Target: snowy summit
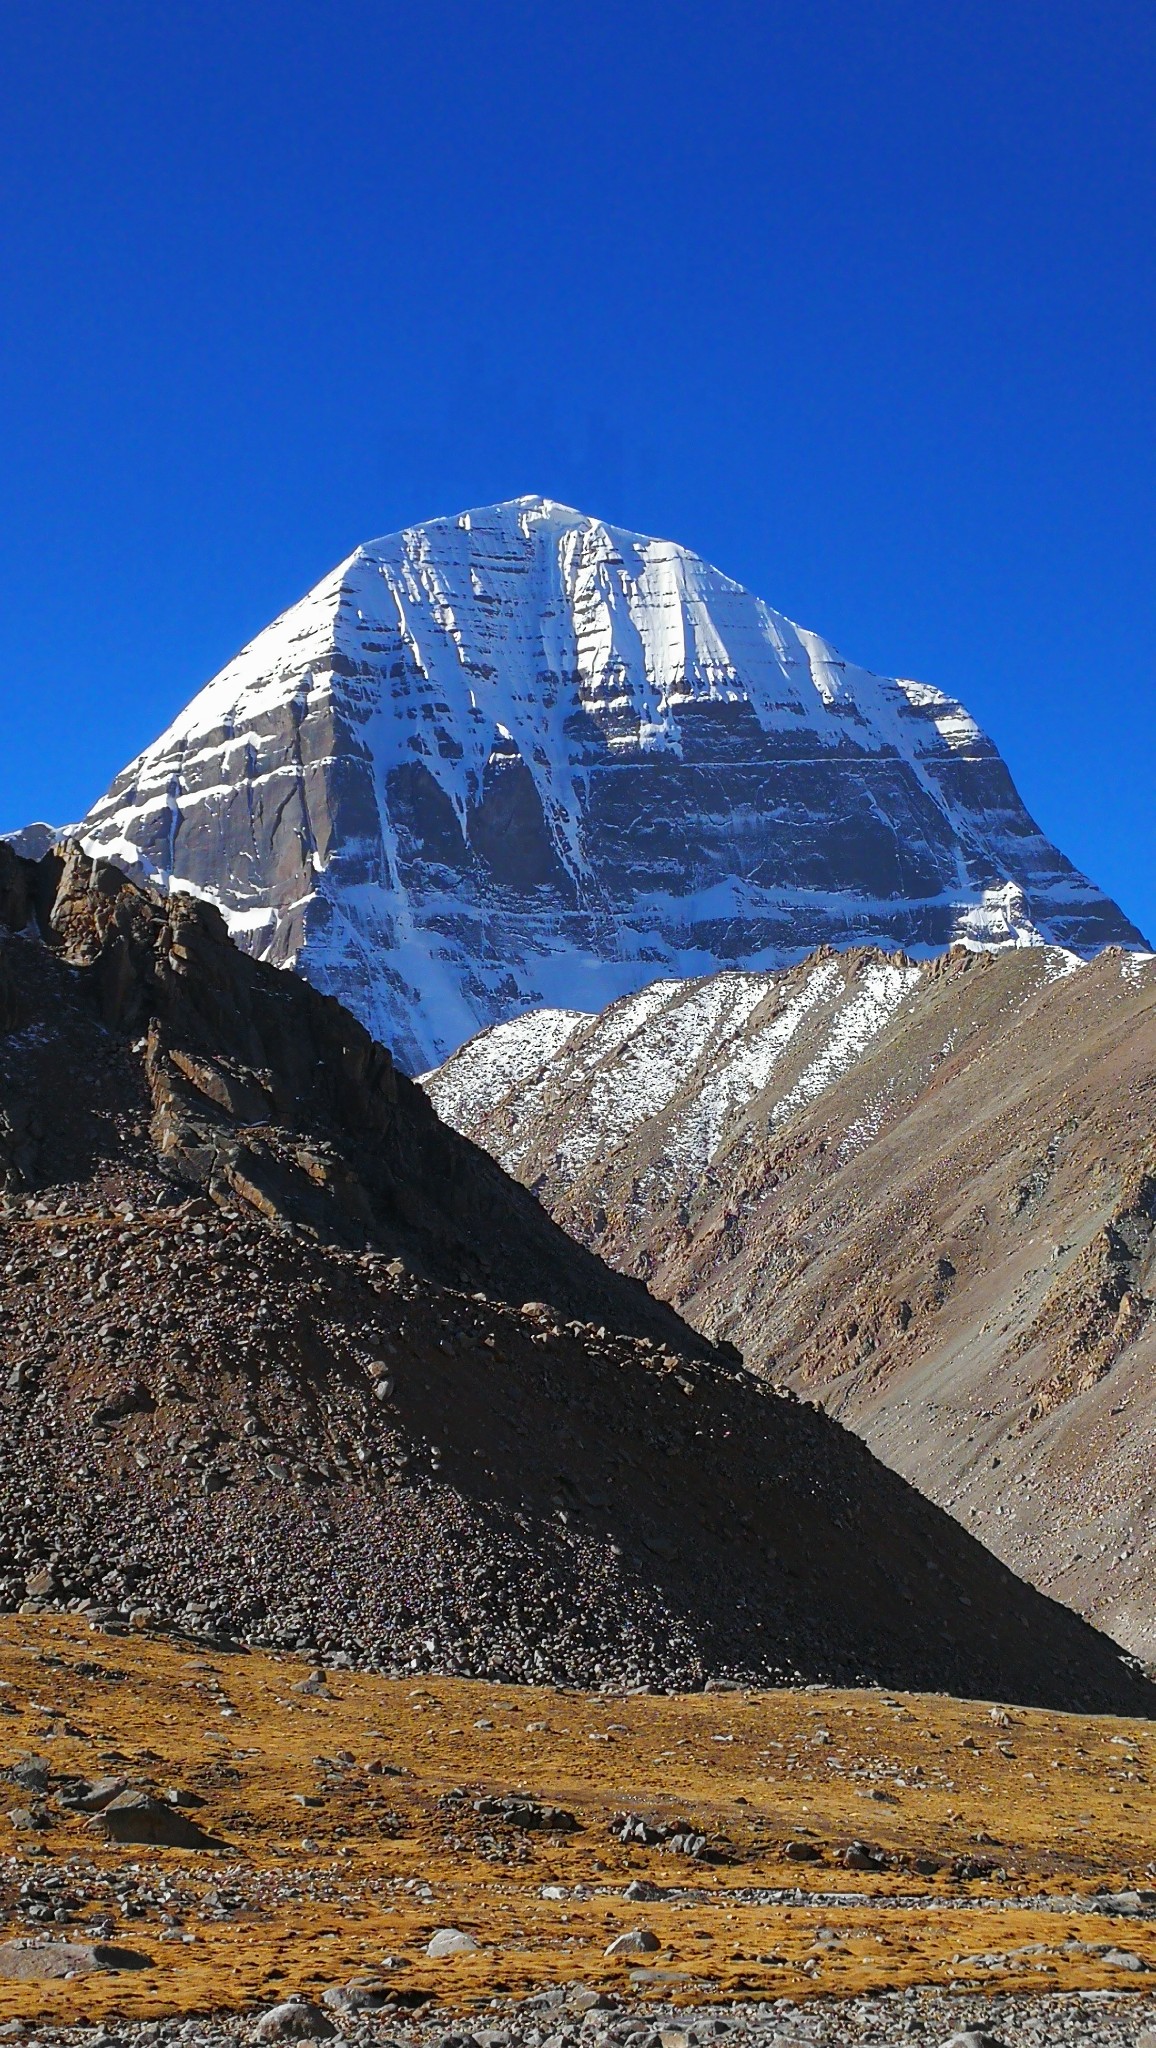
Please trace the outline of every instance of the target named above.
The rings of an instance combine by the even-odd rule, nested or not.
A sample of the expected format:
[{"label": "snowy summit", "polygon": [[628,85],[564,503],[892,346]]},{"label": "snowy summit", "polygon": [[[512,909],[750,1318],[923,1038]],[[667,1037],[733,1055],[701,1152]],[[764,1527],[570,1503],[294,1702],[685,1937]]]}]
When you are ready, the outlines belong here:
[{"label": "snowy summit", "polygon": [[819,944],[875,943],[927,955],[956,940],[993,947],[1051,942],[1087,954],[1107,943],[1143,943],[1119,910],[1050,845],[1026,813],[1000,756],[959,703],[927,685],[874,676],[679,545],[623,531],[539,497],[424,523],[360,547],[243,650],[115,781],[81,826],[83,845],[156,884],[211,897],[245,949],[298,971],[348,1004],[411,1070],[433,1066],[479,1028],[540,1005],[590,1011],[659,977],[784,966]]}]

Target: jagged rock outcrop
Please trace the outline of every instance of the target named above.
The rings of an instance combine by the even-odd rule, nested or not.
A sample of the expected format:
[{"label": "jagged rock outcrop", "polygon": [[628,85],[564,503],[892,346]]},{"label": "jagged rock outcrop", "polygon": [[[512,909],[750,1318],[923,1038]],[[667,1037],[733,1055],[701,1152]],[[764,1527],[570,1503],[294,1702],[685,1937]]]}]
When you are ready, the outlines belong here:
[{"label": "jagged rock outcrop", "polygon": [[663,1304],[572,1244],[522,1189],[435,1116],[424,1093],[396,1070],[389,1055],[338,1002],[245,956],[232,944],[216,908],[185,896],[159,897],[69,845],[31,865],[0,844],[0,928],[38,932],[49,953],[0,947],[0,1020],[32,1032],[0,1095],[0,1170],[11,1193],[89,1170],[95,1141],[85,1075],[59,1074],[54,1088],[45,1071],[53,987],[61,969],[79,970],[103,1026],[137,1040],[150,1113],[151,1166],[172,1185],[227,1206],[241,1205],[323,1242],[389,1251],[431,1279],[489,1289],[514,1301],[538,1294],[559,1308],[645,1335],[687,1334]]},{"label": "jagged rock outcrop", "polygon": [[824,1403],[904,1475],[967,1522],[1012,1566],[1108,1628],[1135,1652],[1156,1661],[1156,1530],[1151,1479],[1156,1449],[1156,958],[1109,950],[1087,965],[1051,948],[987,955],[958,950],[923,966],[868,951],[819,954],[787,973],[657,985],[593,1018],[544,1014],[497,1027],[466,1046],[425,1083],[442,1114],[493,1150],[578,1238],[670,1299],[704,1333],[733,1338],[752,1366]]},{"label": "jagged rock outcrop", "polygon": [[593,1010],[656,977],[780,965],[823,943],[875,942],[924,956],[958,939],[993,947],[1050,940],[1083,952],[1141,940],[1124,915],[1050,845],[1026,813],[998,753],[958,702],[927,686],[867,673],[682,547],[615,529],[543,499],[529,498],[417,527],[360,548],[239,654],[120,776],[80,826],[85,846],[162,888],[187,887],[219,904],[238,943],[342,999],[410,1072],[428,1068],[481,1027],[542,1003]]},{"label": "jagged rock outcrop", "polygon": [[1026,1586],[817,1408],[780,1396],[565,1236],[485,1155],[439,1123],[419,1090],[336,1002],[232,948],[211,906],[155,896],[72,850],[31,865],[0,848],[0,1104],[12,1133],[0,1225],[0,1605],[78,1605],[113,1627],[136,1623],[344,1655],[387,1670],[445,1669],[516,1679],[694,1685],[709,1676],[858,1679],[1108,1710],[1145,1711],[1153,1693],[1102,1636]]}]

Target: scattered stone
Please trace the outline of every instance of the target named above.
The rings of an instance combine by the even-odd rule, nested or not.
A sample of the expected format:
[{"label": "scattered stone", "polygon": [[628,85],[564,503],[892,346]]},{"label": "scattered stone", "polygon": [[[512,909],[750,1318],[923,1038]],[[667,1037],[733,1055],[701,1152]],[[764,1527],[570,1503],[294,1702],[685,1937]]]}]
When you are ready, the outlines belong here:
[{"label": "scattered stone", "polygon": [[592,2012],[602,2012],[617,2009],[619,2002],[613,1994],[595,1991],[592,1987],[582,1984],[567,1986],[565,2002],[568,2009],[583,2015]]},{"label": "scattered stone", "polygon": [[79,1780],[69,1781],[57,1795],[57,1804],[66,1811],[93,1814],[100,1812],[126,1790],[126,1780],[122,1777],[103,1777],[91,1781]]},{"label": "scattered stone", "polygon": [[329,1987],[322,1995],[322,2003],[333,2010],[344,2013],[352,2013],[377,2010],[391,2001],[395,1994],[385,1985],[371,1980],[363,1981],[355,1980],[345,1985]]},{"label": "scattered stone", "polygon": [[427,1945],[426,1953],[431,1959],[442,1960],[478,1951],[479,1944],[471,1935],[455,1928],[443,1928],[437,1930]]},{"label": "scattered stone", "polygon": [[652,1931],[639,1928],[624,1932],[611,1941],[604,1951],[606,1957],[626,1956],[657,1952],[662,1944]]},{"label": "scattered stone", "polygon": [[94,1817],[91,1825],[98,1827],[112,1840],[119,1842],[200,1849],[219,1846],[216,1839],[170,1804],[144,1791],[128,1790],[113,1798]]},{"label": "scattered stone", "polygon": [[878,1870],[886,1866],[886,1858],[882,1852],[865,1842],[857,1840],[849,1844],[839,1859],[846,1868],[862,1870]]},{"label": "scattered stone", "polygon": [[12,1782],[25,1791],[43,1795],[47,1790],[50,1778],[50,1767],[44,1760],[37,1758],[22,1759],[12,1766],[8,1774]]},{"label": "scattered stone", "polygon": [[327,1673],[323,1668],[317,1667],[310,1671],[309,1676],[304,1680],[295,1682],[293,1688],[295,1692],[329,1698],[333,1696],[329,1690],[327,1682]]},{"label": "scattered stone", "polygon": [[320,2007],[304,1997],[294,1997],[269,2009],[254,2025],[251,2037],[254,2042],[315,2040],[332,2038],[338,2032],[333,2022]]},{"label": "scattered stone", "polygon": [[657,1848],[662,1852],[686,1855],[694,1859],[715,1862],[727,1860],[727,1851],[707,1849],[707,1836],[683,1818],[667,1823],[650,1821],[636,1813],[616,1814],[610,1822],[610,1831],[619,1841]]},{"label": "scattered stone", "polygon": [[17,1831],[44,1831],[49,1824],[46,1814],[38,1805],[9,1810],[8,1817],[10,1823]]},{"label": "scattered stone", "polygon": [[484,1816],[499,1818],[509,1825],[520,1829],[559,1832],[576,1832],[580,1825],[575,1815],[566,1809],[544,1805],[535,1800],[523,1797],[482,1797],[474,1802],[475,1811]]}]

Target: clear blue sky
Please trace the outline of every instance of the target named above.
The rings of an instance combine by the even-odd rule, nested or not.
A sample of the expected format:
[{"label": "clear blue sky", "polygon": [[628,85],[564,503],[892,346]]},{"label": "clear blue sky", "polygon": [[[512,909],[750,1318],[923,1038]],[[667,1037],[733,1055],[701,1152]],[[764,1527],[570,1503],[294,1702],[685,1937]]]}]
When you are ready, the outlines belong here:
[{"label": "clear blue sky", "polygon": [[428,516],[533,490],[691,546],[874,669],[921,677],[959,693],[1003,749],[1029,805],[1052,836],[1156,936],[1154,837],[1156,11],[1111,0],[803,0],[726,4],[342,1],[8,0],[0,13],[0,587],[4,645],[0,825],[73,818],[233,651],[360,540]]}]

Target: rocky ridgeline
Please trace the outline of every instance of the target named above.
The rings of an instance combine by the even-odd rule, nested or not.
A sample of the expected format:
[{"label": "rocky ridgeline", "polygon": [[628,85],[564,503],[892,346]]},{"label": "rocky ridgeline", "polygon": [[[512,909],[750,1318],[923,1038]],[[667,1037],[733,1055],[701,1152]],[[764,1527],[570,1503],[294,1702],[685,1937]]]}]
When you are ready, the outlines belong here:
[{"label": "rocky ridgeline", "polygon": [[9,1210],[76,1209],[93,1200],[122,1207],[203,1192],[217,1210],[233,1205],[281,1230],[340,1247],[388,1249],[423,1277],[515,1299],[538,1293],[564,1310],[707,1351],[674,1313],[575,1245],[481,1149],[452,1132],[363,1027],[336,1002],[240,954],[213,907],[179,895],[166,902],[72,847],[26,862],[0,842],[0,1178]]},{"label": "rocky ridgeline", "polygon": [[111,1628],[145,1623],[296,1649],[387,1671],[433,1669],[515,1679],[694,1687],[713,1677],[876,1682],[1063,1705],[1145,1712],[1151,1691],[1101,1636],[1027,1588],[815,1408],[780,1396],[570,1240],[483,1154],[448,1130],[368,1035],[331,1000],[234,951],[211,908],[157,898],[73,853],[34,865],[0,854],[0,1086],[6,1191],[0,1234],[0,1595],[7,1604],[80,1609]]}]

